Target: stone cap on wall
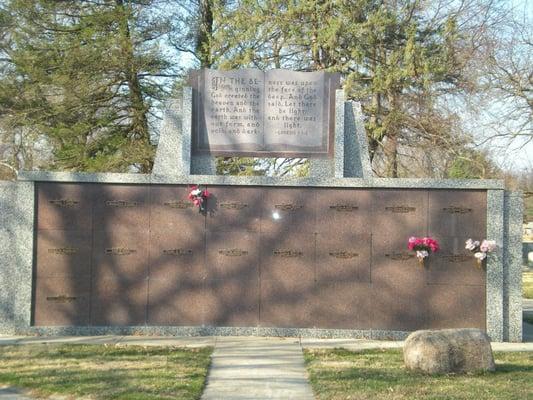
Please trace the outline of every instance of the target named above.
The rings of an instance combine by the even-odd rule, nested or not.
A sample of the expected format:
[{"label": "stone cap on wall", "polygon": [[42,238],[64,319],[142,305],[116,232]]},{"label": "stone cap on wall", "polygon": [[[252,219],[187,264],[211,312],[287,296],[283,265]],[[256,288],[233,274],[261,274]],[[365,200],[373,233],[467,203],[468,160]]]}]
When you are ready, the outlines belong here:
[{"label": "stone cap on wall", "polygon": [[48,171],[20,171],[18,181],[69,182],[92,183],[135,184],[180,184],[191,185],[195,184],[208,185],[270,186],[297,187],[338,187],[361,188],[397,188],[430,189],[505,190],[504,180],[460,179],[405,178],[333,178],[315,177],[299,178],[252,176],[238,176],[192,175],[181,177],[177,179],[173,176],[166,176],[150,174],[115,173],[52,172]]}]

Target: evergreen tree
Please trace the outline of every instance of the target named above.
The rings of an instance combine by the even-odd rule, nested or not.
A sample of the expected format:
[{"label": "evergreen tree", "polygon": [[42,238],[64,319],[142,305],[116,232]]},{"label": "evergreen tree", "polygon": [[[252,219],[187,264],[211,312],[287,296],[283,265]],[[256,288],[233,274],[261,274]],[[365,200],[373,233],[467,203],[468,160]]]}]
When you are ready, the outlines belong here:
[{"label": "evergreen tree", "polygon": [[158,39],[168,32],[169,24],[158,11],[158,1],[146,0],[55,1],[49,0],[8,0],[0,13],[0,23],[7,26],[7,35],[0,37],[3,54],[0,73],[0,113],[12,128],[25,127],[46,135],[54,147],[55,161],[51,168],[96,171],[124,171],[134,166],[145,173],[151,170],[154,149],[150,141],[150,116],[155,102],[164,98],[165,91],[157,77],[171,76],[171,66],[158,47]]}]

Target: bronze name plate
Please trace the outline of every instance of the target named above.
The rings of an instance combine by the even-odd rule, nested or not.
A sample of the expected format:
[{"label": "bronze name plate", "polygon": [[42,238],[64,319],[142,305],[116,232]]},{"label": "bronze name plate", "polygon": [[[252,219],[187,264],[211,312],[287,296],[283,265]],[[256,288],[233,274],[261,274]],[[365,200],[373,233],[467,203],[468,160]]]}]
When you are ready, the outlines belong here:
[{"label": "bronze name plate", "polygon": [[106,206],[119,208],[124,207],[134,207],[139,205],[140,203],[136,201],[113,200],[110,200],[105,202]]},{"label": "bronze name plate", "polygon": [[278,204],[274,206],[277,209],[283,211],[293,211],[298,210],[303,208],[303,205],[292,204],[288,203],[284,203],[282,204]]},{"label": "bronze name plate", "polygon": [[237,248],[233,248],[235,249],[221,249],[217,252],[220,254],[225,256],[234,257],[243,256],[248,255],[248,251],[239,249]]},{"label": "bronze name plate", "polygon": [[440,257],[446,261],[453,263],[458,263],[470,261],[474,258],[474,257],[463,254],[450,254],[446,255],[443,255]]},{"label": "bronze name plate", "polygon": [[64,248],[50,248],[48,249],[48,253],[60,255],[70,255],[74,254],[78,252],[78,248],[68,247]]},{"label": "bronze name plate", "polygon": [[62,199],[59,199],[55,200],[49,200],[49,203],[56,206],[61,207],[68,208],[77,206],[80,202],[78,200]]},{"label": "bronze name plate", "polygon": [[416,257],[414,253],[402,252],[394,252],[396,253],[385,254],[385,256],[390,258],[393,260],[405,261]]},{"label": "bronze name plate", "polygon": [[345,259],[349,259],[354,258],[359,256],[359,254],[354,252],[344,251],[332,251],[328,253],[330,254],[329,255],[336,258]]},{"label": "bronze name plate", "polygon": [[244,208],[248,207],[248,205],[244,203],[240,202],[222,202],[224,203],[220,203],[220,208],[231,210],[240,210]]},{"label": "bronze name plate", "polygon": [[189,201],[169,201],[163,203],[164,205],[169,207],[172,208],[181,209],[185,209],[193,207],[193,203]]},{"label": "bronze name plate", "polygon": [[470,208],[455,206],[451,206],[449,207],[444,207],[442,210],[448,213],[453,214],[463,214],[467,213],[472,212],[472,209]]},{"label": "bronze name plate", "polygon": [[340,204],[338,205],[333,205],[329,206],[329,208],[339,212],[350,212],[355,211],[359,209],[359,207],[357,206],[346,204]]},{"label": "bronze name plate", "polygon": [[165,249],[161,252],[166,255],[181,256],[188,255],[192,255],[193,253],[192,249]]},{"label": "bronze name plate", "polygon": [[129,255],[133,254],[137,252],[138,251],[134,249],[124,248],[106,248],[105,251],[106,254],[113,255],[121,255],[119,256],[125,255]]},{"label": "bronze name plate", "polygon": [[69,303],[74,301],[77,300],[77,297],[74,297],[62,295],[60,296],[54,296],[46,297],[46,300],[49,301],[61,303]]},{"label": "bronze name plate", "polygon": [[395,213],[408,213],[416,211],[416,209],[415,207],[405,206],[392,206],[390,207],[385,207],[385,210]]},{"label": "bronze name plate", "polygon": [[276,250],[272,253],[276,256],[285,257],[283,258],[301,257],[303,254],[303,252],[295,250],[285,249],[279,249],[281,250]]}]

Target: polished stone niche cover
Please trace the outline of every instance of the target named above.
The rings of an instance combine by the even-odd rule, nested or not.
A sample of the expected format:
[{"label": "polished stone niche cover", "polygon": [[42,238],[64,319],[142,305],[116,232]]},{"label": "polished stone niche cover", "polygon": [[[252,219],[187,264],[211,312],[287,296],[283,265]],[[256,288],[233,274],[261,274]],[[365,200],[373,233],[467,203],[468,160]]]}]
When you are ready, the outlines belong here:
[{"label": "polished stone niche cover", "polygon": [[205,69],[191,73],[191,85],[194,91],[193,108],[193,144],[195,153],[208,153],[217,155],[326,157],[332,155],[332,143],[334,131],[335,90],[339,88],[339,75],[322,72],[300,72],[276,69],[264,72],[256,69],[249,69],[226,71]]}]

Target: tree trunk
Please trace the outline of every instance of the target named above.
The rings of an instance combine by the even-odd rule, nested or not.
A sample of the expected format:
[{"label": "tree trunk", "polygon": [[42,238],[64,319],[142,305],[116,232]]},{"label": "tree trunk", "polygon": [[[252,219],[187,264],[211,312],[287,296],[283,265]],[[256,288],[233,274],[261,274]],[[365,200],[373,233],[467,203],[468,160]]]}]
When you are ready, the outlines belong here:
[{"label": "tree trunk", "polygon": [[200,68],[210,68],[213,64],[211,52],[211,40],[213,32],[213,0],[200,0],[199,5],[200,23],[198,33],[196,40],[196,52],[201,64]]},{"label": "tree trunk", "polygon": [[[139,141],[148,146],[150,145],[149,128],[147,116],[148,108],[145,103],[136,65],[133,44],[129,24],[129,15],[123,0],[115,0],[116,4],[120,11],[120,19],[119,23],[122,40],[122,51],[125,63],[124,70],[128,86],[131,111],[131,135],[132,139]],[[141,172],[150,172],[152,162],[148,159],[142,161]]]}]

